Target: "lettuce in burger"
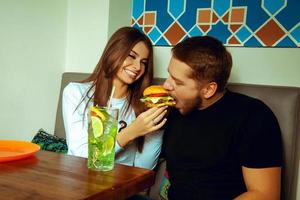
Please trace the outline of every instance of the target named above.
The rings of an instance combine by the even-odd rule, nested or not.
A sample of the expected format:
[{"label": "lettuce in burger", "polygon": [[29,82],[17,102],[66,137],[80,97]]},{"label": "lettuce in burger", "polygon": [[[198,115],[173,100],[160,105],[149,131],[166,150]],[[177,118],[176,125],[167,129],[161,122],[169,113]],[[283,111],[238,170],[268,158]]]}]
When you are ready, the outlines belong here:
[{"label": "lettuce in burger", "polygon": [[153,85],[146,88],[143,93],[143,97],[140,100],[149,108],[163,106],[174,106],[175,104],[174,98],[170,96],[164,88],[160,85]]}]

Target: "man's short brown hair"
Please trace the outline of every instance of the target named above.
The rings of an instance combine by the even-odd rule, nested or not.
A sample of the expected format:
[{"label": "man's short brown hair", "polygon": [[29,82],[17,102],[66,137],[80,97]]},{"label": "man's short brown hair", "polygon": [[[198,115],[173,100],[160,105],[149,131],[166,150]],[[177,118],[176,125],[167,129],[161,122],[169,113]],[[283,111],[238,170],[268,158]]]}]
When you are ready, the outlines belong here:
[{"label": "man's short brown hair", "polygon": [[223,91],[226,87],[228,79],[229,78],[232,66],[232,58],[230,53],[226,49],[220,41],[212,37],[208,36],[198,36],[196,37],[189,38],[178,44],[172,48],[173,57],[190,66],[195,73],[191,73],[191,77],[201,82],[204,81],[216,82],[218,86],[217,92]]}]

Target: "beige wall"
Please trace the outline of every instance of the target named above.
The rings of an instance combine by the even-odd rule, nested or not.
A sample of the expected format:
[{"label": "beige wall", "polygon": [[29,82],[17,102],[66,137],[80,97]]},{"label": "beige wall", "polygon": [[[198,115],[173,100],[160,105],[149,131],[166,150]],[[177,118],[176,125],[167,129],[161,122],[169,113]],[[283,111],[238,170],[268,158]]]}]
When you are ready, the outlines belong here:
[{"label": "beige wall", "polygon": [[53,0],[49,1],[41,0],[28,0],[24,1],[14,0],[0,0],[0,7],[0,89],[1,93],[0,104],[0,139],[9,139],[30,140],[40,127],[52,131],[54,126],[59,87],[61,74],[64,68],[65,62],[66,28],[66,17],[67,1],[63,0]]},{"label": "beige wall", "polygon": [[0,0],[0,22],[1,26],[0,37],[0,89],[1,93],[0,104],[0,139],[8,139],[31,140],[35,133],[41,128],[52,134],[54,129],[57,104],[60,87],[61,75],[65,71],[91,72],[97,62],[107,40],[108,26],[109,0],[32,0],[21,1],[17,0]]},{"label": "beige wall", "polygon": [[130,26],[131,14],[131,1],[133,0],[110,0],[109,5],[110,3],[109,8],[110,12],[109,13],[109,20],[108,35],[109,37],[119,28],[123,26]]},{"label": "beige wall", "polygon": [[97,63],[107,41],[108,29],[109,4],[109,0],[69,0],[68,7],[67,41],[66,56],[66,60],[65,71],[88,72],[92,72]]}]

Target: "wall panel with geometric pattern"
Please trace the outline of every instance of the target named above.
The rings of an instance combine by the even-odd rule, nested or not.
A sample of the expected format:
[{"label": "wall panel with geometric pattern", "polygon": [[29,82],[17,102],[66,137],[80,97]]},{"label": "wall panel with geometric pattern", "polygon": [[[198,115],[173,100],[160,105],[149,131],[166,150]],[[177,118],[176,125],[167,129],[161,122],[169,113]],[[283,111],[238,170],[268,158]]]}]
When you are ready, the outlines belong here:
[{"label": "wall panel with geometric pattern", "polygon": [[181,41],[187,37],[203,35],[210,35],[215,37],[222,41],[226,46],[270,47],[300,47],[300,0],[133,0],[131,25],[145,32],[156,46],[167,46],[174,45]]}]

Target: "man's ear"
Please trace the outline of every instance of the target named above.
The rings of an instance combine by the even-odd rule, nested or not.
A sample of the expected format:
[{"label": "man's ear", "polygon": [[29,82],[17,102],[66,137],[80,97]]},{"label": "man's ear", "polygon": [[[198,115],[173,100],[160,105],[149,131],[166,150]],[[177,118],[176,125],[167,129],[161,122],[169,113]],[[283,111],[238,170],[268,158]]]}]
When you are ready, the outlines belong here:
[{"label": "man's ear", "polygon": [[216,82],[210,82],[206,84],[204,88],[202,88],[202,94],[204,98],[208,99],[210,98],[216,93],[218,86]]}]

